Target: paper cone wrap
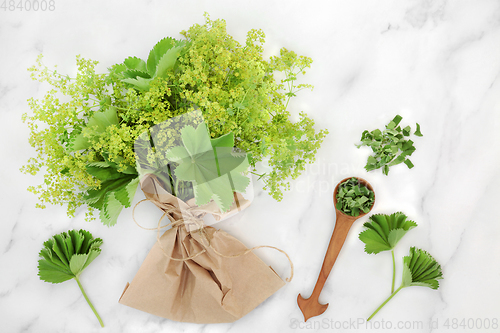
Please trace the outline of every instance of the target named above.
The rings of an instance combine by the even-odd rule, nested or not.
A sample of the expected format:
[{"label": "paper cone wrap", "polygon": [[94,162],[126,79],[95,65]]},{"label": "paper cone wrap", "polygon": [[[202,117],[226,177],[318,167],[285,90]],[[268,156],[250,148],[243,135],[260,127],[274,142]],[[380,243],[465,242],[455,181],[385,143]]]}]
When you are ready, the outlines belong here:
[{"label": "paper cone wrap", "polygon": [[[150,251],[131,283],[127,285],[118,303],[162,317],[181,322],[202,323],[219,323],[232,322],[244,316],[283,286],[285,282],[268,266],[252,252],[241,254],[248,250],[240,241],[223,231],[207,226],[197,227],[187,223],[178,223],[164,233]],[[199,219],[205,214],[212,213],[217,220],[226,215],[217,213],[214,206],[197,207],[192,200],[184,202],[166,192],[154,176],[146,176],[140,184],[147,198],[161,209],[169,212],[169,218],[173,221]],[[233,206],[232,211],[248,206],[249,202],[239,196]]]}]

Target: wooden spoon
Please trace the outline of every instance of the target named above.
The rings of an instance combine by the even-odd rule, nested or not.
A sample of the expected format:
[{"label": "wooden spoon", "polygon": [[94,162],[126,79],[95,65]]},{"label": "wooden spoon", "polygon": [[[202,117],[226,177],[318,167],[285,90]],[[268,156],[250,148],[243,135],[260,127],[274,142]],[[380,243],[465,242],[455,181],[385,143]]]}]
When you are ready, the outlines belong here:
[{"label": "wooden spoon", "polygon": [[[305,322],[312,317],[317,316],[325,312],[329,304],[320,304],[318,300],[319,296],[333,266],[340,252],[344,242],[351,227],[354,222],[368,213],[361,212],[359,216],[350,216],[335,208],[336,212],[336,223],[334,229],[324,260],[319,276],[311,296],[307,299],[303,298],[300,293],[297,298],[297,303],[303,314]],[[352,178],[352,176],[341,181],[335,188],[333,195],[334,208],[336,207],[337,201],[336,196],[340,184]],[[361,184],[366,186],[369,190],[373,191],[372,187],[366,180],[356,177]],[[373,208],[373,203],[369,211]]]}]

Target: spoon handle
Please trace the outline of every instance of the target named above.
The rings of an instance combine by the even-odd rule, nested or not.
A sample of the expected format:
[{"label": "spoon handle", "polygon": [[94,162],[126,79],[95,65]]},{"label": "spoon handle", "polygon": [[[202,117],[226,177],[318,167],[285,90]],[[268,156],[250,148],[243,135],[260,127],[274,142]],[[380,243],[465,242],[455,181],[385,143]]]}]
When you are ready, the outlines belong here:
[{"label": "spoon handle", "polygon": [[336,221],[335,225],[323,263],[320,273],[311,297],[318,298],[336,260],[341,250],[346,238],[349,231],[356,218],[351,217],[341,213],[338,210],[336,213]]}]

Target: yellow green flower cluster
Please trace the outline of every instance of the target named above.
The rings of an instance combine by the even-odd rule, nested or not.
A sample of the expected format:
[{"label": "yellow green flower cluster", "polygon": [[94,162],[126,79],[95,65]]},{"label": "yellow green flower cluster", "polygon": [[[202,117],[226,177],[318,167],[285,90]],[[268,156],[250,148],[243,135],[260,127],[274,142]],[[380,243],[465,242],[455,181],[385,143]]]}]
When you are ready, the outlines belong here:
[{"label": "yellow green flower cluster", "polygon": [[[50,84],[52,88],[42,100],[29,99],[32,114],[23,116],[31,129],[30,144],[37,149],[37,156],[29,160],[22,170],[31,174],[44,173],[44,183],[28,189],[40,197],[40,208],[47,204],[68,204],[68,215],[73,216],[77,207],[83,205],[85,190],[99,188],[101,182],[86,171],[87,164],[107,159],[118,164],[123,168],[135,167],[134,141],[152,126],[171,118],[197,109],[201,110],[213,139],[233,131],[236,146],[249,153],[251,165],[257,175],[256,163],[266,160],[272,171],[258,175],[265,181],[265,188],[276,200],[281,200],[283,190],[289,188],[288,179],[296,178],[308,163],[314,161],[314,156],[327,131],[315,131],[313,121],[301,112],[297,122],[292,122],[287,108],[290,100],[299,90],[313,87],[306,84],[295,85],[298,76],[310,67],[312,60],[283,48],[279,56],[263,59],[264,32],[257,30],[250,30],[243,46],[227,33],[225,20],[212,20],[206,15],[206,24],[193,26],[180,34],[186,38],[186,48],[178,58],[175,68],[162,77],[154,77],[147,90],[136,89],[122,80],[116,69],[119,65],[112,66],[107,74],[99,74],[94,71],[98,62],[77,57],[77,76],[71,78],[43,65],[41,56],[30,70],[33,79]],[[88,135],[87,121],[97,112],[110,107],[115,107],[119,123],[111,125],[97,135]],[[81,133],[90,143],[90,147],[79,151],[69,149],[76,135]],[[273,74],[282,72],[283,79],[277,81]],[[93,211],[89,208],[89,218]]]}]

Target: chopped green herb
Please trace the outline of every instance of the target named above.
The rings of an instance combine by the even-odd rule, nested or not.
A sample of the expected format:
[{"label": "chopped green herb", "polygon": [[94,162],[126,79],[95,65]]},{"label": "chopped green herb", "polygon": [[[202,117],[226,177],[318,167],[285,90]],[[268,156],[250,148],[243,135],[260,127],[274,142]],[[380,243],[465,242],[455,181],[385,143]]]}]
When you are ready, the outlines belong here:
[{"label": "chopped green herb", "polygon": [[353,177],[351,179],[347,180],[339,185],[336,197],[337,201],[336,208],[348,215],[353,216],[358,216],[362,213],[368,213],[373,205],[375,197],[373,191],[369,190],[365,185],[361,184],[357,178]]},{"label": "chopped green herb", "polygon": [[414,135],[422,137],[420,136],[423,136],[421,132],[420,131],[420,126],[417,122],[416,125],[417,128],[414,134]]},{"label": "chopped green herb", "polygon": [[[387,176],[389,172],[389,167],[405,162],[409,169],[413,168],[413,164],[408,158],[415,150],[412,140],[406,138],[411,135],[411,127],[407,126],[402,129],[399,125],[403,117],[397,115],[394,119],[387,124],[384,131],[377,129],[370,132],[366,130],[362,133],[361,140],[361,144],[356,145],[358,149],[362,146],[367,146],[371,147],[374,153],[368,157],[367,163],[365,169],[369,171],[382,168],[382,172]],[[420,126],[417,122],[416,127],[415,136],[423,136],[420,131]]]}]

